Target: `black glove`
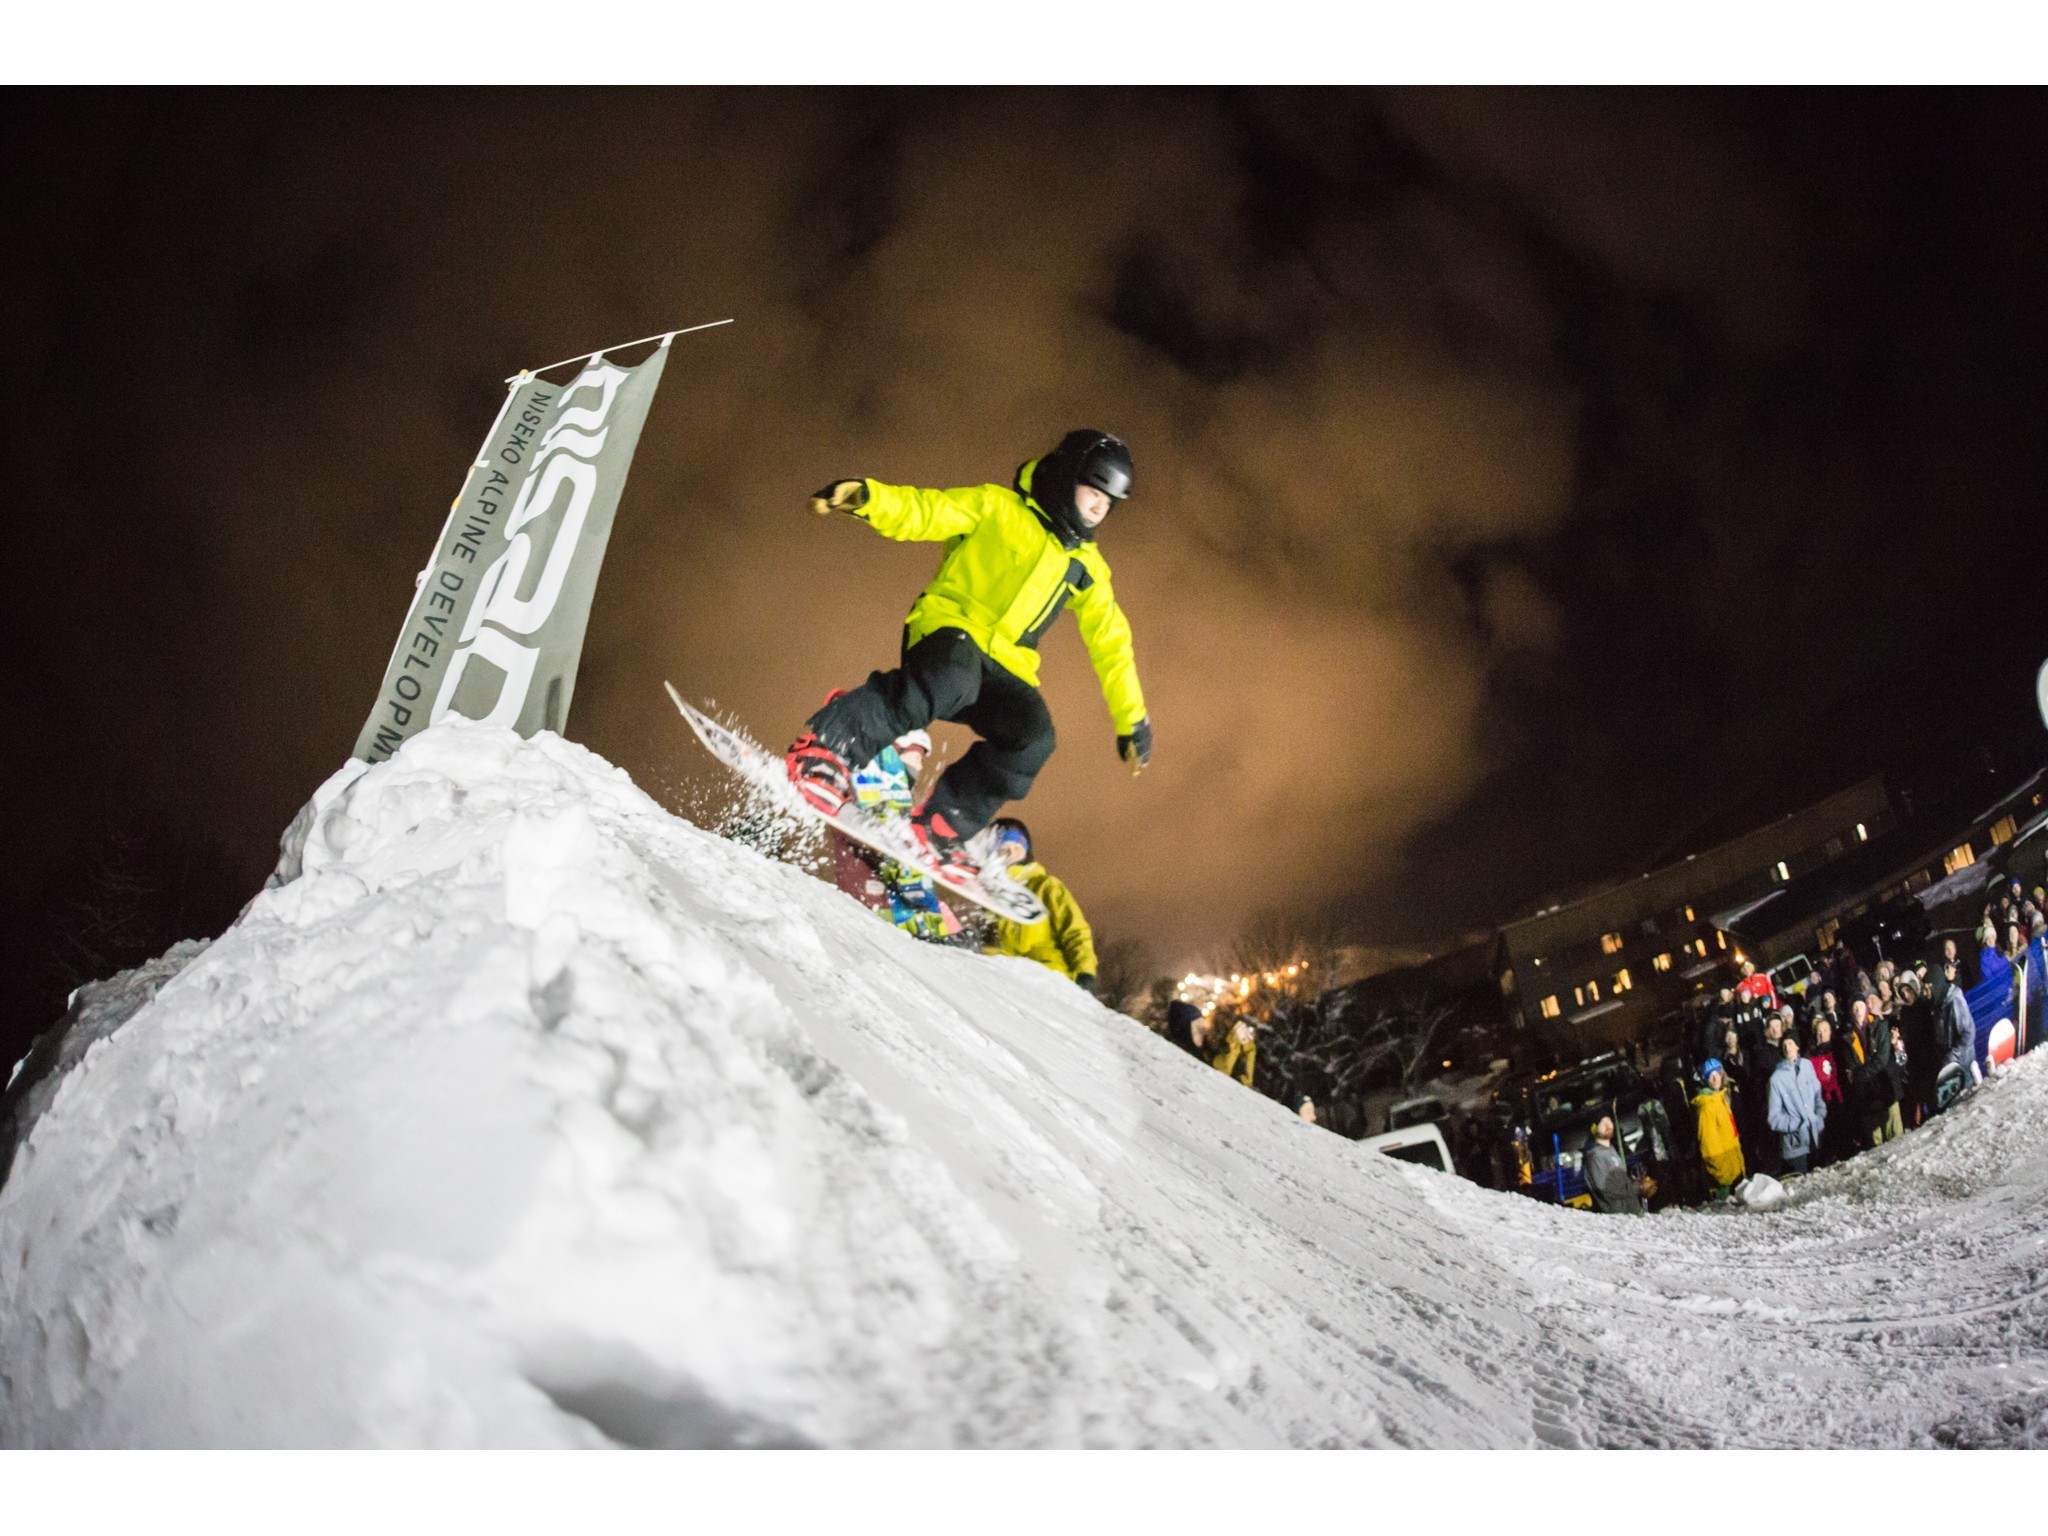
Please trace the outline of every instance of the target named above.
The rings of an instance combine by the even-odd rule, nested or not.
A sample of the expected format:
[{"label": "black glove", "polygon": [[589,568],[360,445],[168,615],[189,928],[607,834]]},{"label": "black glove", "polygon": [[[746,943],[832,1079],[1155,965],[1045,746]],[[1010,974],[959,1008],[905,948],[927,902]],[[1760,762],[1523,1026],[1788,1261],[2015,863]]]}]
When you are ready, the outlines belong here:
[{"label": "black glove", "polygon": [[1130,733],[1118,736],[1118,752],[1121,758],[1132,765],[1134,776],[1148,765],[1152,749],[1152,729],[1147,716],[1137,722]]},{"label": "black glove", "polygon": [[1074,978],[1080,988],[1091,996],[1097,995],[1097,977],[1093,974],[1083,974]]},{"label": "black glove", "polygon": [[841,479],[830,483],[808,498],[811,511],[821,516],[837,511],[850,513],[864,506],[869,498],[866,482],[860,479]]}]

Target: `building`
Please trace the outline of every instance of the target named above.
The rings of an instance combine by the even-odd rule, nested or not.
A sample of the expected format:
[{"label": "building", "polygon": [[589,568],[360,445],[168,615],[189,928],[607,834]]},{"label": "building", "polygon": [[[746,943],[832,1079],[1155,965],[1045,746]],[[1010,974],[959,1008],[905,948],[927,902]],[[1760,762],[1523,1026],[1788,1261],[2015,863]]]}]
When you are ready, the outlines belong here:
[{"label": "building", "polygon": [[1515,1026],[1536,1031],[1566,1056],[1643,1038],[1657,1019],[1685,1002],[1731,959],[1735,942],[1716,915],[1752,907],[1895,830],[1899,819],[1880,779],[1873,776],[1789,816],[1657,870],[1504,925],[1498,931],[1494,959],[1500,994]]},{"label": "building", "polygon": [[1604,887],[1472,938],[1433,960],[1380,973],[1345,988],[1354,1006],[1403,1006],[1425,999],[1451,1006],[1455,1028],[1478,1031],[1489,1015],[1503,1050],[1524,1058],[1540,1052],[1568,1061],[1651,1038],[1655,1025],[1710,987],[1732,982],[1743,959],[1765,970],[1796,954],[1818,955],[1887,903],[1912,895],[1926,905],[1970,895],[1999,874],[2019,875],[2028,886],[2048,880],[2048,769],[1986,803],[1982,776],[1954,786],[1937,800],[1894,802],[1881,777],[1869,777],[1809,807],[1641,876]]},{"label": "building", "polygon": [[1898,821],[1887,834],[1869,839],[1842,858],[1815,869],[1774,890],[1715,914],[1713,920],[1759,968],[1768,968],[1793,955],[1826,951],[1858,918],[1902,897],[1915,895],[1928,905],[1969,895],[1994,878],[1990,862],[1997,849],[2007,850],[1998,860],[2012,874],[2027,869],[2029,886],[2039,875],[2042,830],[2047,827],[2048,773],[2039,773],[1987,806],[1951,805]]}]

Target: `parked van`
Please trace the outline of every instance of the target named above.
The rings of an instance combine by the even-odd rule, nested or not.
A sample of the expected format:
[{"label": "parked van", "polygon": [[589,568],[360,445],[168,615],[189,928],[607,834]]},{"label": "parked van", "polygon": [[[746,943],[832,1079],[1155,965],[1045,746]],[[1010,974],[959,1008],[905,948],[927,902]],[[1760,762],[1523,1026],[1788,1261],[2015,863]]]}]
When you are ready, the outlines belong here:
[{"label": "parked van", "polygon": [[1404,1129],[1426,1123],[1440,1123],[1448,1119],[1448,1109],[1440,1098],[1431,1095],[1401,1101],[1392,1105],[1387,1112],[1386,1123],[1388,1131]]},{"label": "parked van", "polygon": [[1436,1122],[1425,1122],[1362,1139],[1355,1144],[1361,1148],[1378,1151],[1401,1160],[1451,1173],[1456,1171],[1447,1142]]},{"label": "parked van", "polygon": [[1817,981],[1818,974],[1809,957],[1804,954],[1798,954],[1771,968],[1768,974],[1777,995],[1782,999],[1789,995],[1804,995]]}]

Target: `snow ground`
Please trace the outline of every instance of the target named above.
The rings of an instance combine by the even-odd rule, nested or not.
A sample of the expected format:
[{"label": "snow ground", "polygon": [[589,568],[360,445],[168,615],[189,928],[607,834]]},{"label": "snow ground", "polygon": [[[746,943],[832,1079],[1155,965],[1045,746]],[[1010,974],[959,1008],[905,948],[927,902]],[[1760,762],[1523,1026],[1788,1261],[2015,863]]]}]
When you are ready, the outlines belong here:
[{"label": "snow ground", "polygon": [[262,894],[229,932],[80,998],[71,1055],[0,1189],[0,1442],[11,1446],[642,1445],[1845,1445],[2048,1444],[2048,1056],[2025,1059],[1924,1132],[1796,1184],[1785,1211],[1606,1218],[1543,1206],[1365,1152],[1233,1084],[1034,965],[918,946],[815,879],[670,817],[601,759],[560,740],[450,721],[352,782],[331,782],[294,882]]}]

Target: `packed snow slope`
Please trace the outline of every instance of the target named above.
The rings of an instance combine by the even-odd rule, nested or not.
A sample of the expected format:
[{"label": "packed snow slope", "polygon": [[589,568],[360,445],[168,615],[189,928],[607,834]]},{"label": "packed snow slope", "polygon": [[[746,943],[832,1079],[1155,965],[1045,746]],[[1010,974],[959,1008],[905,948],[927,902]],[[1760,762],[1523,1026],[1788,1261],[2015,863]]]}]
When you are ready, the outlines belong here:
[{"label": "packed snow slope", "polygon": [[1764,1445],[2042,1442],[2048,1435],[2048,1075],[2030,1058],[1926,1131],[1808,1181],[1784,1211],[1623,1219],[1558,1210],[1366,1153],[1230,1082],[1036,966],[918,945],[820,882],[668,815],[602,760],[564,741],[451,722],[414,738],[392,762],[324,790],[296,880],[264,893],[220,940],[81,998],[70,1028],[90,1044],[46,1097],[0,1191],[0,1439],[11,1445]]}]

